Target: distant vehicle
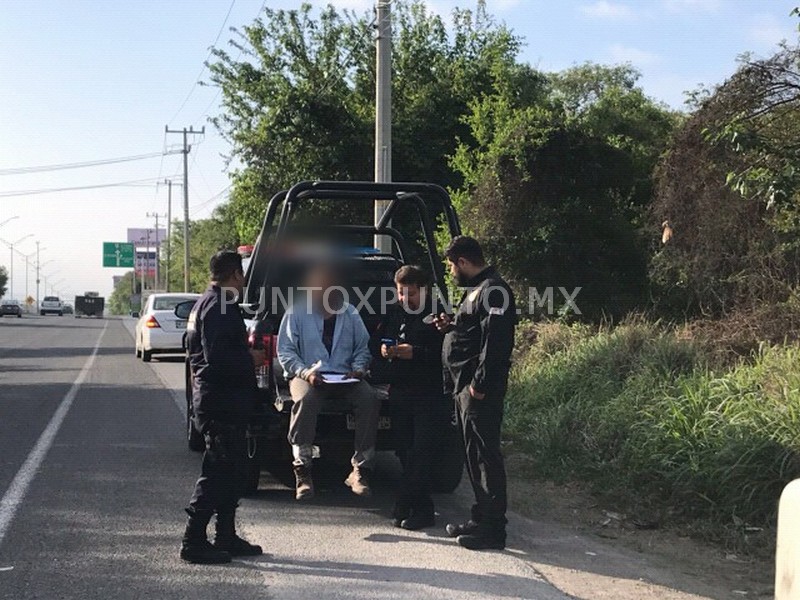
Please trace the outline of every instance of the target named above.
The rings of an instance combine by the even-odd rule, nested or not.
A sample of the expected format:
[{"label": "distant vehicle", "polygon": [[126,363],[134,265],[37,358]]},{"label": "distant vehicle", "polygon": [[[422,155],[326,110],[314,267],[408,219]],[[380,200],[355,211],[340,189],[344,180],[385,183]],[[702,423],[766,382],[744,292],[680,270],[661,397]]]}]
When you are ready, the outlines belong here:
[{"label": "distant vehicle", "polygon": [[135,329],[135,355],[145,362],[149,362],[154,354],[169,353],[179,353],[183,351],[183,337],[186,327],[186,320],[178,318],[174,313],[176,305],[189,301],[196,301],[201,294],[171,293],[153,293],[148,296]]},{"label": "distant vehicle", "polygon": [[18,300],[12,299],[5,299],[0,302],[0,317],[5,316],[15,316],[20,319],[22,315],[22,308]]},{"label": "distant vehicle", "polygon": [[104,309],[104,298],[99,296],[98,292],[87,292],[82,296],[75,296],[75,314],[76,318],[84,317],[102,317]]},{"label": "distant vehicle", "polygon": [[44,316],[48,314],[56,314],[59,316],[63,316],[63,305],[60,299],[56,296],[45,296],[40,305],[39,311],[41,316]]},{"label": "distant vehicle", "polygon": [[63,313],[66,314],[74,314],[74,309],[73,305],[68,303],[64,303],[63,308]]}]

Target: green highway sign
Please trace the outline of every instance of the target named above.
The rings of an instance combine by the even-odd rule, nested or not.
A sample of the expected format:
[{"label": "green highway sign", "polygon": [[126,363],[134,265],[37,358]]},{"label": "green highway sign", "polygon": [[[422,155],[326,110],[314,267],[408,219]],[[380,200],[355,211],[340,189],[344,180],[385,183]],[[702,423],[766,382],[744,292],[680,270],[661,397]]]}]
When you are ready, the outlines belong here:
[{"label": "green highway sign", "polygon": [[103,267],[111,267],[134,268],[134,244],[128,243],[103,242]]}]

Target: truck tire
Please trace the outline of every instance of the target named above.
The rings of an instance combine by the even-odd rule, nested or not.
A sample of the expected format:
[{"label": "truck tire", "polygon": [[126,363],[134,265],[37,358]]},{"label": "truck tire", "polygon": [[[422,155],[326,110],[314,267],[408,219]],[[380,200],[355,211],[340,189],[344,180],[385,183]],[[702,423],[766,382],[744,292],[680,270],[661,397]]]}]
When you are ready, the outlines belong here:
[{"label": "truck tire", "polygon": [[196,428],[194,424],[192,411],[190,406],[187,406],[187,419],[186,417],[188,447],[193,452],[203,452],[205,449],[205,441],[203,436]]},{"label": "truck tire", "polygon": [[152,351],[144,350],[146,349],[142,348],[141,353],[141,357],[143,362],[150,362],[152,358]]},{"label": "truck tire", "polygon": [[438,460],[433,462],[432,475],[433,493],[452,494],[459,485],[463,476],[464,460],[464,454],[463,443],[457,427],[450,423],[443,437],[443,443]]},{"label": "truck tire", "polygon": [[285,437],[282,436],[277,439],[269,440],[265,446],[263,465],[263,469],[270,473],[271,476],[282,485],[291,488],[295,488],[295,481],[294,472],[292,464],[293,460],[291,447]]},{"label": "truck tire", "polygon": [[186,426],[188,446],[191,452],[203,452],[205,449],[205,441],[203,436],[196,428],[193,419],[193,406],[191,388],[191,377],[188,363],[185,362],[185,390],[186,412]]},{"label": "truck tire", "polygon": [[244,483],[243,495],[249,496],[257,493],[259,488],[261,474],[265,464],[268,450],[267,449],[268,445],[264,438],[258,438],[254,440],[248,440],[248,452],[251,451],[251,444],[255,441],[255,448],[252,458],[248,453],[245,479]]}]

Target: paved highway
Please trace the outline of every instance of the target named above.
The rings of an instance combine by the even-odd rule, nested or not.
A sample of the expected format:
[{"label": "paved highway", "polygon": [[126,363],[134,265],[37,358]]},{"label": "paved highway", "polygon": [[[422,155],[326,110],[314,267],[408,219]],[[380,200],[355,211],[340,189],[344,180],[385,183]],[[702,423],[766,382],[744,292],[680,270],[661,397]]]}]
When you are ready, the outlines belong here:
[{"label": "paved highway", "polygon": [[[439,529],[414,534],[392,528],[388,519],[396,470],[392,457],[384,457],[375,496],[365,501],[355,497],[342,485],[344,471],[321,478],[319,497],[310,503],[295,503],[292,491],[263,475],[259,495],[244,500],[239,514],[244,535],[265,547],[267,556],[215,567],[186,565],[177,558],[185,506],[199,467],[199,455],[187,451],[183,436],[181,357],[145,364],[133,357],[132,321],[29,317],[21,319],[0,319],[0,598],[28,599],[251,598],[387,599],[432,598],[442,599],[513,598],[556,600],[571,598],[705,598],[638,580],[642,576],[654,582],[668,577],[640,557],[611,550],[552,525],[538,524],[513,515],[507,551],[474,553],[461,549]],[[465,516],[469,496],[464,491],[439,499],[440,524]]]}]

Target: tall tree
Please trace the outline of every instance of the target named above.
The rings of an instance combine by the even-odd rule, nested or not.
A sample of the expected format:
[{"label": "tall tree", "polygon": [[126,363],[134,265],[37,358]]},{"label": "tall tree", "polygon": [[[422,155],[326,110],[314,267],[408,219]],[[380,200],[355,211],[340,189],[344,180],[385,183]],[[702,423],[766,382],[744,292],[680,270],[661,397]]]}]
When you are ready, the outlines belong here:
[{"label": "tall tree", "polygon": [[[238,55],[218,50],[210,67],[212,81],[222,89],[224,113],[212,121],[232,145],[232,157],[242,165],[233,173],[232,210],[240,238],[253,241],[260,228],[267,200],[275,192],[305,178],[372,180],[375,65],[371,18],[329,7],[318,11],[307,4],[296,10],[266,10],[256,22],[242,30],[233,45]],[[471,139],[471,129],[462,121],[473,99],[491,92],[496,79],[492,73],[501,66],[515,63],[521,41],[503,25],[493,21],[482,0],[475,11],[455,10],[449,28],[441,16],[428,12],[421,0],[399,0],[394,3],[393,102],[393,167],[395,180],[431,181],[445,185],[460,185],[460,175],[449,168],[448,157],[455,152],[457,138]],[[369,219],[368,213],[347,214],[347,219]]]},{"label": "tall tree", "polygon": [[645,253],[636,231],[642,208],[650,199],[650,171],[665,146],[675,118],[667,109],[648,99],[637,86],[638,74],[628,66],[609,68],[589,64],[545,78],[516,65],[498,75],[494,93],[474,101],[468,121],[476,144],[461,143],[452,165],[464,175],[465,185],[457,195],[465,226],[484,240],[493,260],[501,263],[522,294],[532,285],[540,291],[549,287],[580,288],[580,310],[589,316],[620,315],[643,302],[646,285]]}]

